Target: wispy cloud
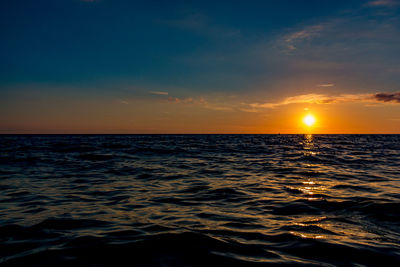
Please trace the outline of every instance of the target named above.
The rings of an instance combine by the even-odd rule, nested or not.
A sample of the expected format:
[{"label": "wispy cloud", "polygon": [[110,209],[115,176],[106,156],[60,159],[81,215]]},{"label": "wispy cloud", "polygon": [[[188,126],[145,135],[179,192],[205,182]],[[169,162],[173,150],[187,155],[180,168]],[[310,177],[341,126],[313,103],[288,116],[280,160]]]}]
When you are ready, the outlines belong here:
[{"label": "wispy cloud", "polygon": [[323,25],[312,25],[300,30],[296,31],[285,36],[284,37],[284,41],[285,45],[289,50],[293,50],[297,49],[297,44],[303,41],[312,39],[314,37],[318,35],[323,29]]},{"label": "wispy cloud", "polygon": [[197,102],[199,102],[190,97],[185,98],[173,97],[169,97],[168,100],[170,102],[180,104],[192,104]]},{"label": "wispy cloud", "polygon": [[366,5],[372,7],[392,7],[400,4],[398,1],[394,0],[375,0],[367,3]]},{"label": "wispy cloud", "polygon": [[317,87],[332,87],[335,85],[332,83],[328,83],[324,84],[318,84]]},{"label": "wispy cloud", "polygon": [[150,94],[157,95],[168,95],[168,92],[160,91],[149,91]]},{"label": "wispy cloud", "polygon": [[256,108],[274,108],[287,105],[294,104],[322,104],[345,103],[385,103],[389,102],[396,103],[400,103],[400,91],[395,93],[387,93],[365,94],[343,94],[330,96],[325,94],[307,94],[289,97],[279,102],[255,103],[250,104],[251,107]]},{"label": "wispy cloud", "polygon": [[234,107],[228,104],[224,103],[211,103],[205,102],[203,105],[204,108],[217,111],[234,111],[235,109]]},{"label": "wispy cloud", "polygon": [[253,107],[251,108],[240,108],[239,110],[243,112],[251,113],[255,113],[259,111],[255,108]]},{"label": "wispy cloud", "polygon": [[213,101],[215,102],[211,103],[202,97],[196,98],[188,97],[184,98],[174,97],[169,97],[168,100],[170,103],[177,104],[182,104],[193,105],[207,109],[218,111],[233,111],[234,107],[228,104],[224,103],[220,103],[217,101]]}]

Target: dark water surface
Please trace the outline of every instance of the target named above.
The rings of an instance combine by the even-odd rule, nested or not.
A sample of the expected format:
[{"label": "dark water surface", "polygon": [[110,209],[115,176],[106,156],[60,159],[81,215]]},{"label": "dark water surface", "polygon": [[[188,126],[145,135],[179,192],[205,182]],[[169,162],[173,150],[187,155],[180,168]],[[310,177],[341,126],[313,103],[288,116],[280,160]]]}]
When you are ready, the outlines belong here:
[{"label": "dark water surface", "polygon": [[400,135],[147,135],[58,135],[54,136],[0,136],[0,265],[52,266],[91,265],[188,266],[277,265],[374,266],[400,266]]}]

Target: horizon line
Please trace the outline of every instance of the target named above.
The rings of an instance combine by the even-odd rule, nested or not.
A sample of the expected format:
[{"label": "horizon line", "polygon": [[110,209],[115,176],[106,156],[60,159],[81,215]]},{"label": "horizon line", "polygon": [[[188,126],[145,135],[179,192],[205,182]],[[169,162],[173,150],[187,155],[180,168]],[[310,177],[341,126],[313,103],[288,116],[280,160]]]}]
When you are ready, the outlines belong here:
[{"label": "horizon line", "polygon": [[400,133],[1,133],[0,131],[0,136],[11,135],[400,135]]}]

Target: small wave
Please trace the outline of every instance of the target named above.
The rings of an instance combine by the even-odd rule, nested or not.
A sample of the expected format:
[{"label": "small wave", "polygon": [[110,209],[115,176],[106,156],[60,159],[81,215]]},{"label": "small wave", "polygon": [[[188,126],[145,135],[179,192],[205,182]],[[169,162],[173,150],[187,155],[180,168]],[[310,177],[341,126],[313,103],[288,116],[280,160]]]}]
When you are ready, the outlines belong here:
[{"label": "small wave", "polygon": [[93,154],[82,154],[78,157],[83,160],[94,161],[105,161],[109,160],[113,158],[111,155]]},{"label": "small wave", "polygon": [[334,186],[331,188],[336,189],[348,190],[357,191],[374,192],[376,192],[378,191],[371,187],[368,187],[360,185],[341,184],[339,184]]},{"label": "small wave", "polygon": [[81,219],[70,219],[66,218],[58,219],[55,218],[51,219],[47,219],[31,227],[31,229],[38,229],[45,230],[43,229],[60,230],[69,230],[87,228],[99,227],[103,227],[109,225],[109,223],[102,221],[97,220]]},{"label": "small wave", "polygon": [[333,232],[320,226],[315,225],[311,225],[295,224],[297,225],[284,226],[279,229],[279,230],[291,232],[297,232],[313,234],[334,235],[338,235],[338,233]]}]

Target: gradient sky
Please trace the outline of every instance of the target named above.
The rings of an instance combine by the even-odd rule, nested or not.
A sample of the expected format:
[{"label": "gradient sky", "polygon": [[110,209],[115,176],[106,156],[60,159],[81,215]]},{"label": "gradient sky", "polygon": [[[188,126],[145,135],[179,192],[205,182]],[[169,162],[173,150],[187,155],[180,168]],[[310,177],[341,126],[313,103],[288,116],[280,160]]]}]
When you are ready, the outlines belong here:
[{"label": "gradient sky", "polygon": [[[1,0],[0,6],[0,133],[277,133],[400,133],[400,0],[330,1],[326,0],[222,1],[129,1],[107,0]],[[313,113],[318,120],[314,127],[306,128],[300,120],[308,113]]]}]

